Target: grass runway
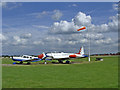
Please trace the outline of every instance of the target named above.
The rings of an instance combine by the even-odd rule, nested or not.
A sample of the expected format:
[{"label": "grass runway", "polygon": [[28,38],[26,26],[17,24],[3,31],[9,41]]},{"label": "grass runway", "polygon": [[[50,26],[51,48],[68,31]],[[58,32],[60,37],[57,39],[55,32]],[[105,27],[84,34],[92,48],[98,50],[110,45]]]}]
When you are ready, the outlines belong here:
[{"label": "grass runway", "polygon": [[[96,58],[92,57],[92,61],[89,63],[87,62],[87,58],[81,59],[75,59],[74,62],[80,62],[81,64],[59,64],[46,64],[26,65],[7,66],[2,66],[2,87],[5,88],[118,88],[118,57],[116,56],[112,56],[108,57],[103,57],[104,61],[94,61],[95,59]],[[4,64],[12,64],[12,60],[8,58],[6,58],[2,60],[3,65]],[[37,63],[39,63],[38,61]]]}]

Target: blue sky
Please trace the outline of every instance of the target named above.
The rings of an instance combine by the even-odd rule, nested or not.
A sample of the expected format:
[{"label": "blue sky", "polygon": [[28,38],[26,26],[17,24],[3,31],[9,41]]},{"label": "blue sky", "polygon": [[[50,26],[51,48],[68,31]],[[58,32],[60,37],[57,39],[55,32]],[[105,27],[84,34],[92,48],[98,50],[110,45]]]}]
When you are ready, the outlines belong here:
[{"label": "blue sky", "polygon": [[[91,32],[91,36],[94,40],[90,41],[94,43],[91,47],[91,52],[94,53],[104,53],[117,52],[117,38],[118,40],[117,32],[116,28],[114,29],[116,30],[111,29],[116,25],[116,21],[115,21],[117,13],[117,4],[113,2],[103,2],[105,3],[97,2],[74,2],[70,3],[70,2],[63,3],[61,2],[57,3],[49,2],[51,3],[45,2],[46,3],[40,2],[18,2],[16,3],[4,3],[2,7],[2,21],[3,27],[2,29],[3,47],[2,53],[5,54],[11,54],[9,55],[16,54],[39,54],[43,52],[52,51],[77,52],[80,46],[85,46],[85,50],[87,54],[88,52],[88,46],[86,45],[88,41],[87,33],[89,33],[87,31],[80,33],[81,35],[79,36],[79,33],[75,33],[73,29],[77,29],[79,27],[83,26],[82,24],[86,25]],[[102,45],[103,46],[96,45],[96,42],[98,45],[100,41]],[[80,39],[76,39],[79,37]],[[98,48],[97,52],[96,48]],[[99,36],[97,37],[94,36]]]}]

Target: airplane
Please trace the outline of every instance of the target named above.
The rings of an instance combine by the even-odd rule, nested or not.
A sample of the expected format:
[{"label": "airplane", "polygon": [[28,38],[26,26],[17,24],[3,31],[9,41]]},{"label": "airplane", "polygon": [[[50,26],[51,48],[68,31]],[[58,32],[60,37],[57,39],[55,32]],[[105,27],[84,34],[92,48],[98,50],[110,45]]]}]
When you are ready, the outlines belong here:
[{"label": "airplane", "polygon": [[[88,57],[88,56],[84,54],[84,49],[85,48],[81,47],[78,53],[71,53],[57,52],[45,53],[43,52],[42,54],[38,55],[38,59],[39,58],[43,60],[46,60],[46,58],[50,60],[57,60],[60,62],[58,63],[63,63],[63,60],[69,59],[74,58],[83,58]],[[67,60],[66,62],[67,63],[71,63]]]},{"label": "airplane", "polygon": [[[19,57],[12,56],[14,57],[11,57],[13,61],[19,61],[21,62],[18,64],[23,64],[23,62],[27,62],[27,64],[30,64],[32,62],[36,62],[41,60],[37,57],[27,55],[23,55]],[[12,64],[17,64],[15,62]]]}]

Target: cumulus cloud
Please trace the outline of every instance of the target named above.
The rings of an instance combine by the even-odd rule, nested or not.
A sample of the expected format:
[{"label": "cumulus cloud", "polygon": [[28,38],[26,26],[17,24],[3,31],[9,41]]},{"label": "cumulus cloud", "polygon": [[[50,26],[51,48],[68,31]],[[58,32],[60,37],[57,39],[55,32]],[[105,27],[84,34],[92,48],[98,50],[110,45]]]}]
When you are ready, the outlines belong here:
[{"label": "cumulus cloud", "polygon": [[67,34],[77,32],[75,30],[79,28],[78,26],[74,25],[74,23],[73,22],[61,21],[59,22],[55,22],[52,26],[50,30],[50,32],[54,33],[63,34]]},{"label": "cumulus cloud", "polygon": [[109,37],[109,38],[97,40],[94,42],[98,45],[103,45],[108,44],[112,44],[113,40]]},{"label": "cumulus cloud", "polygon": [[113,4],[113,8],[114,10],[118,10],[118,4]]},{"label": "cumulus cloud", "polygon": [[49,36],[43,39],[45,40],[43,41],[48,42],[54,42],[52,41],[56,42],[60,42],[61,44],[61,39],[58,37],[53,36]]},{"label": "cumulus cloud", "polygon": [[87,33],[82,35],[84,36],[83,37],[87,38],[91,38],[92,40],[103,39],[104,39],[104,35],[100,33],[89,33],[91,34]]},{"label": "cumulus cloud", "polygon": [[[68,43],[67,44],[75,45],[78,44],[86,44],[87,45],[89,41],[90,38],[91,43],[96,45],[100,43],[95,43],[97,42],[95,41],[100,42],[98,41],[103,41],[105,42],[101,42],[101,44],[104,44],[106,42],[107,39],[108,41],[107,36],[106,38],[103,34],[99,33],[82,33],[78,34],[73,34],[69,37],[67,37],[69,38],[63,41]],[[112,41],[112,39],[109,39],[109,41]],[[67,38],[66,36],[65,38]],[[105,40],[105,41],[104,41],[104,40]]]},{"label": "cumulus cloud", "polygon": [[23,34],[19,36],[13,36],[13,40],[12,44],[15,45],[26,45],[31,37],[32,37],[32,34],[30,33],[25,33],[27,34]]},{"label": "cumulus cloud", "polygon": [[85,13],[80,12],[72,19],[72,23],[73,21],[75,25],[82,26],[87,26],[91,25],[91,16],[90,15],[86,15]]},{"label": "cumulus cloud", "polygon": [[15,45],[25,45],[27,43],[27,39],[21,38],[18,36],[13,36],[14,41],[13,42],[12,44]]},{"label": "cumulus cloud", "polygon": [[44,45],[44,42],[39,40],[40,41],[33,41],[33,44],[36,45]]},{"label": "cumulus cloud", "polygon": [[108,28],[109,26],[108,31],[113,31],[114,32],[118,31],[118,14],[115,16],[110,17],[111,21],[111,22],[108,23]]},{"label": "cumulus cloud", "polygon": [[61,11],[59,10],[54,10],[53,12],[55,13],[52,15],[52,19],[57,20],[59,20],[62,16],[63,15]]},{"label": "cumulus cloud", "polygon": [[80,12],[70,21],[72,22],[65,21],[55,22],[51,27],[50,32],[54,33],[63,34],[76,33],[77,31],[76,30],[80,28],[82,26],[90,26],[91,24],[91,17],[84,14],[85,13]]},{"label": "cumulus cloud", "polygon": [[4,41],[7,40],[7,37],[0,33],[0,41]]},{"label": "cumulus cloud", "polygon": [[9,10],[11,10],[18,7],[22,6],[22,3],[16,2],[2,2],[2,4],[0,2],[0,6],[1,4],[3,8],[5,8]]},{"label": "cumulus cloud", "polygon": [[25,33],[27,34],[23,34],[22,33],[21,38],[31,38],[32,36],[32,34],[30,33]]},{"label": "cumulus cloud", "polygon": [[95,25],[91,23],[92,19],[93,18],[89,15],[84,14],[86,13],[80,12],[71,20],[71,22],[66,21],[54,22],[54,23],[51,27],[50,32],[54,33],[63,34],[68,34],[72,33],[71,34],[76,32],[76,30],[82,26],[86,26],[88,31],[89,29],[91,33],[92,32],[98,32],[102,33],[107,32],[112,32],[110,31],[114,32],[118,30],[118,13],[116,16],[110,17],[110,22],[103,24],[99,25]]}]

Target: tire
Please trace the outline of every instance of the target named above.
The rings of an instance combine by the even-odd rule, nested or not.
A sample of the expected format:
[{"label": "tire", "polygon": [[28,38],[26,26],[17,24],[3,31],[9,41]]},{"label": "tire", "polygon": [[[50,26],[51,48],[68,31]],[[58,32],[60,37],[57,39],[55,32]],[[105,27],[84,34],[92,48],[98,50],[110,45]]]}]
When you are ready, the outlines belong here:
[{"label": "tire", "polygon": [[70,64],[70,60],[69,62],[67,59],[66,64]]},{"label": "tire", "polygon": [[29,62],[27,62],[27,64],[32,64]]},{"label": "tire", "polygon": [[61,60],[59,60],[59,63],[63,63],[63,61]]},{"label": "tire", "polygon": [[21,64],[23,64],[22,60],[20,63]]}]

